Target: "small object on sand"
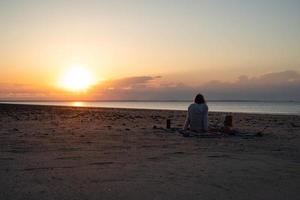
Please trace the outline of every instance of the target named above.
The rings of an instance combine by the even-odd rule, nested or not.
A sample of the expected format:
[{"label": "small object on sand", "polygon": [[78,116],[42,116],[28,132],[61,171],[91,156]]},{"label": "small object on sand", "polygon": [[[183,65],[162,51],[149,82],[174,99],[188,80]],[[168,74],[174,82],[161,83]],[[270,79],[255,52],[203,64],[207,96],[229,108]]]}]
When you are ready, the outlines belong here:
[{"label": "small object on sand", "polygon": [[232,115],[226,115],[225,118],[224,123],[224,127],[222,129],[223,132],[230,135],[235,135],[236,133],[236,131],[232,130],[233,124],[233,119]]},{"label": "small object on sand", "polygon": [[221,129],[222,131],[223,132],[229,135],[235,135],[236,133],[236,131],[232,130],[231,127],[227,126],[225,126]]},{"label": "small object on sand", "polygon": [[262,134],[262,132],[259,132],[255,134],[255,136],[260,137],[264,136]]},{"label": "small object on sand", "polygon": [[171,128],[171,120],[169,119],[167,119],[166,124],[166,128],[169,129]]},{"label": "small object on sand", "polygon": [[233,125],[233,119],[232,115],[227,115],[226,117],[225,115],[224,126],[225,127],[232,127]]},{"label": "small object on sand", "polygon": [[300,127],[300,126],[295,124],[296,123],[291,123],[291,126],[294,127]]},{"label": "small object on sand", "polygon": [[190,133],[188,131],[184,131],[183,133],[183,137],[190,137]]},{"label": "small object on sand", "polygon": [[183,135],[183,137],[190,137],[190,132],[187,130],[179,129],[181,130],[178,130],[179,133]]}]

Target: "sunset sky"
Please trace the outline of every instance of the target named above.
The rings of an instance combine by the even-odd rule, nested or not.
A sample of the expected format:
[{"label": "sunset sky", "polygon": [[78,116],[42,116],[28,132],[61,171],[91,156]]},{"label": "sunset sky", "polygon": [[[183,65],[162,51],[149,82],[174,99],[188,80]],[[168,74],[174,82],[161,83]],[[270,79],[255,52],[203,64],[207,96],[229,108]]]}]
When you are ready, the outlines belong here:
[{"label": "sunset sky", "polygon": [[141,100],[172,100],[189,99],[197,92],[202,92],[210,99],[237,99],[300,100],[300,0],[294,0],[169,0],[17,0],[0,0],[0,100],[56,100],[70,99],[107,100],[111,99],[118,100],[134,99]]}]

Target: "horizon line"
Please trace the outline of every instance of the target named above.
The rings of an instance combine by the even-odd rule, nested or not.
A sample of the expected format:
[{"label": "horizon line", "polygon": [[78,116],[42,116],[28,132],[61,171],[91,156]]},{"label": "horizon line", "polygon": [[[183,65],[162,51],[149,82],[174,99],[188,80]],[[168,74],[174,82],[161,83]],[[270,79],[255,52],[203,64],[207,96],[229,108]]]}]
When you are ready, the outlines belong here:
[{"label": "horizon line", "polygon": [[[0,103],[11,102],[193,102],[193,100],[150,100],[134,100],[130,99],[120,100],[75,100],[77,99],[71,100],[40,100],[34,99],[36,100],[0,100]],[[255,100],[231,99],[226,100],[224,99],[208,99],[207,102],[300,102],[300,100]]]}]

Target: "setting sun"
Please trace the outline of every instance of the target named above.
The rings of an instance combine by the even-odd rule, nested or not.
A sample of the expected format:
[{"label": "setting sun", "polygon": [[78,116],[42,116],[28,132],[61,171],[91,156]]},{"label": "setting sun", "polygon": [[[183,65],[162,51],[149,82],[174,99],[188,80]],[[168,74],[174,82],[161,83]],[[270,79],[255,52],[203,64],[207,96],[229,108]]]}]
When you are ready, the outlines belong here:
[{"label": "setting sun", "polygon": [[67,90],[77,92],[84,91],[88,89],[94,84],[95,84],[95,79],[92,74],[88,69],[81,66],[73,66],[64,73],[63,74],[60,79],[59,83],[60,87],[61,87]]}]

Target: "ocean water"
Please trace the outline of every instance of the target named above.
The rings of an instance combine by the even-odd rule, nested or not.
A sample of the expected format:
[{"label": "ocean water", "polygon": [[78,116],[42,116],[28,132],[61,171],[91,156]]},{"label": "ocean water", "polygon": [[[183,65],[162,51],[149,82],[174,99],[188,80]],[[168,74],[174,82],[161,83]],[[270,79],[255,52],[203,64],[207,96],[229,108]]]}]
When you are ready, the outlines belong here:
[{"label": "ocean water", "polygon": [[[300,102],[286,102],[256,101],[208,101],[209,111],[229,112],[252,113],[277,114],[281,114],[300,115]],[[1,102],[4,103],[19,104],[42,105],[70,106],[85,107],[98,107],[121,108],[151,109],[179,110],[187,110],[187,108],[191,102],[185,101],[89,101],[75,102],[65,101],[67,102],[59,101],[54,101],[40,102],[37,101],[33,102]]]}]

